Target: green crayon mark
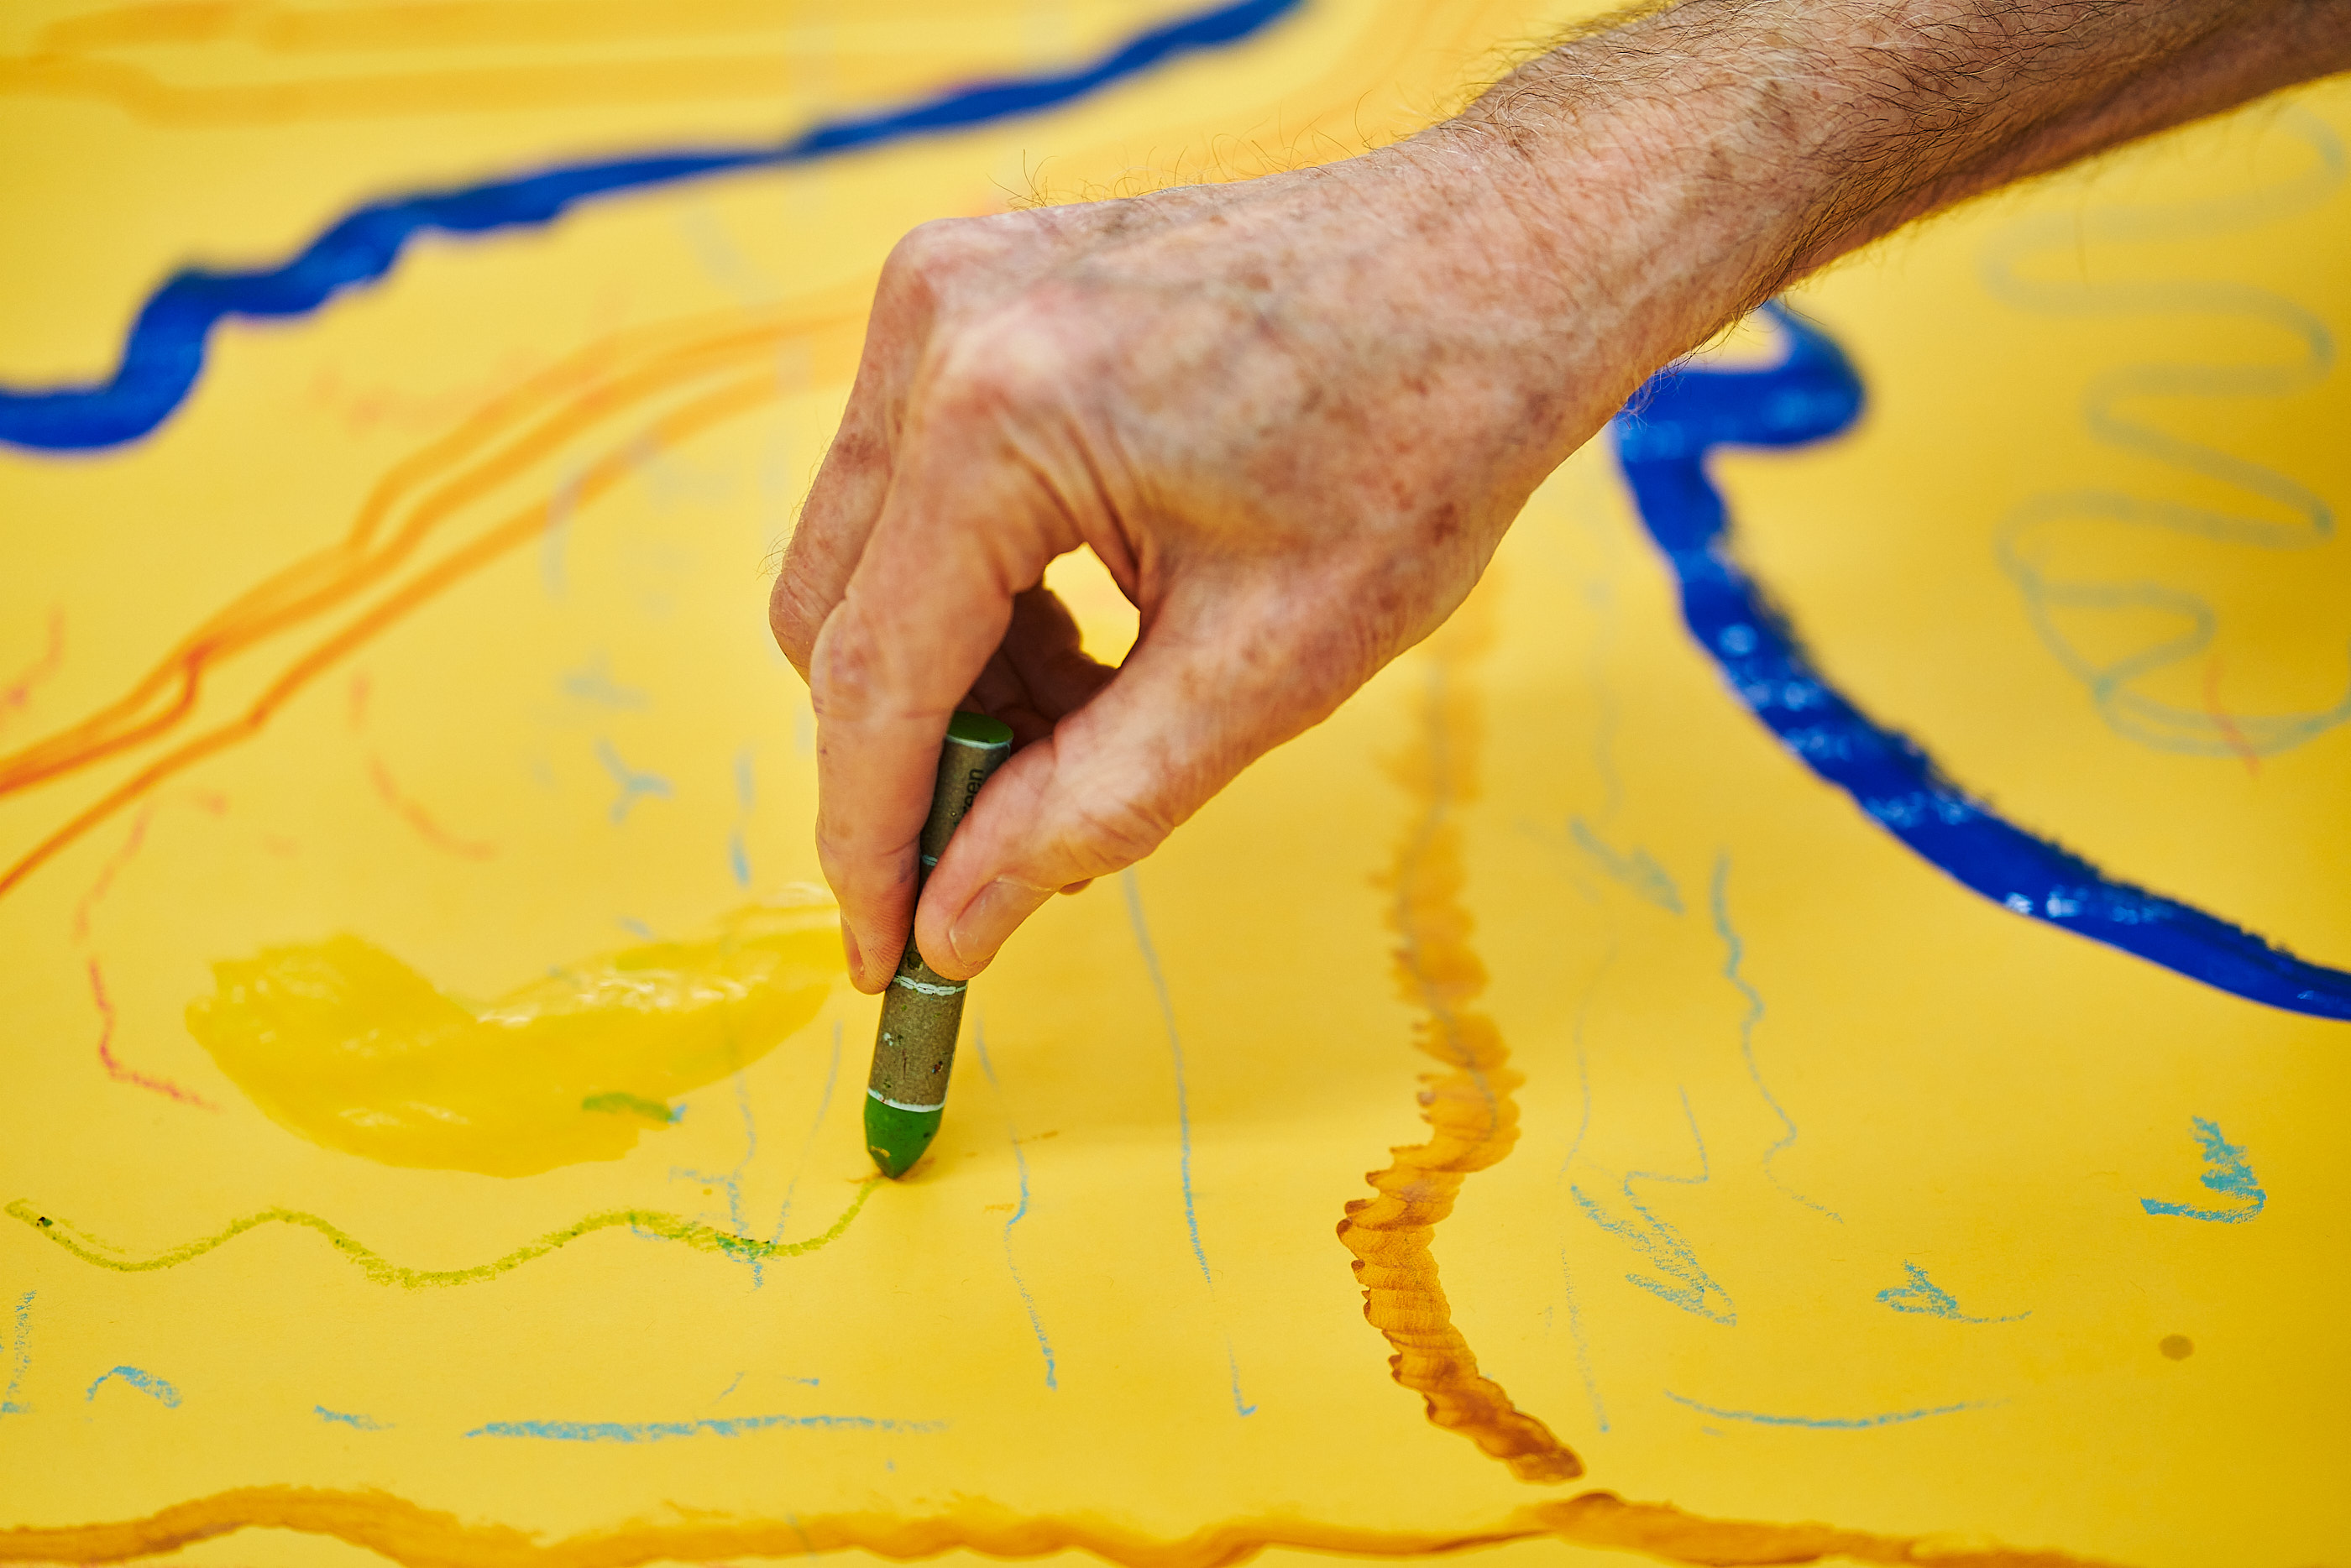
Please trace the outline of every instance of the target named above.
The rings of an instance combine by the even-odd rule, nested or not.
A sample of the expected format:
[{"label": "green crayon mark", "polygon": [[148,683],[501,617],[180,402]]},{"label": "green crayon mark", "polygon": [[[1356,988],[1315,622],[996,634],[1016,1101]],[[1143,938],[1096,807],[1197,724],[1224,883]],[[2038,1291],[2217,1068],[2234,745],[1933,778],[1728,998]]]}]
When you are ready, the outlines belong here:
[{"label": "green crayon mark", "polygon": [[317,1214],[282,1208],[268,1209],[234,1220],[223,1230],[146,1258],[122,1257],[122,1249],[20,1199],[8,1204],[5,1211],[86,1262],[122,1272],[156,1272],[188,1262],[258,1227],[277,1222],[319,1232],[374,1282],[408,1288],[448,1286],[486,1282],[593,1232],[623,1227],[696,1250],[742,1260],[764,1261],[811,1252],[837,1240],[857,1217],[880,1179],[867,1178],[841,1216],[823,1234],[792,1242],[765,1241],[727,1231],[665,1211],[632,1209],[601,1211],[538,1238],[492,1262],[455,1270],[422,1270],[397,1265]]}]

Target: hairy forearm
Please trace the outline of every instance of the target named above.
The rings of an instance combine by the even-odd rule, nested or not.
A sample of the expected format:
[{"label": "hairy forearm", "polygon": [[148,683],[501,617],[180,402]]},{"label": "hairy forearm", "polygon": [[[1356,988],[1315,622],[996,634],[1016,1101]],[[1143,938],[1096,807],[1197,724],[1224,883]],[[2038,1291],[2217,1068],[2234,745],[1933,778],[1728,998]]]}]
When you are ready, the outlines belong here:
[{"label": "hairy forearm", "polygon": [[1792,281],[1911,220],[1991,188],[2351,65],[2351,0],[1687,0],[1573,38],[1514,72],[1459,117],[1422,138],[1414,156],[1477,177],[1523,224],[1533,254],[1562,256],[1616,280],[1611,298],[1572,302],[1618,316],[1635,362],[1670,357]]}]

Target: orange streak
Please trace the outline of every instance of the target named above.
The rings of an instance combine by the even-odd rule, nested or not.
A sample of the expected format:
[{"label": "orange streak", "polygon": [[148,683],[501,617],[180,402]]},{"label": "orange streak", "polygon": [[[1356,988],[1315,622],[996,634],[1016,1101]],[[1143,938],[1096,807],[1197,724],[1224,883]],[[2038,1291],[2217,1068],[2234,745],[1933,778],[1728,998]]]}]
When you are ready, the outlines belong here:
[{"label": "orange streak", "polygon": [[1004,1560],[1079,1551],[1123,1568],[1235,1568],[1270,1546],[1380,1559],[1420,1558],[1546,1536],[1581,1544],[1635,1550],[1676,1563],[1719,1568],[1816,1563],[1832,1556],[1856,1563],[1940,1568],[2114,1568],[2068,1554],[1881,1536],[1812,1523],[1791,1525],[1705,1519],[1666,1505],[1628,1502],[1603,1490],[1523,1509],[1489,1528],[1447,1532],[1375,1531],[1301,1520],[1260,1517],[1223,1521],[1176,1539],[1158,1539],[1088,1517],[1022,1517],[977,1502],[926,1519],[846,1513],[783,1522],[745,1520],[629,1527],[549,1541],[508,1526],[472,1523],[380,1491],[352,1492],[273,1486],[239,1489],[172,1505],[144,1518],[116,1522],[0,1531],[0,1561],[114,1563],[166,1552],[247,1528],[287,1530],[340,1540],[410,1568],[631,1568],[658,1561],[713,1562],[738,1556],[799,1557],[853,1548],[902,1563],[963,1548]]},{"label": "orange streak", "polygon": [[43,652],[28,664],[8,686],[0,689],[0,722],[4,722],[26,706],[37,686],[55,673],[61,664],[64,646],[64,613],[61,607],[52,607],[48,617],[47,634]]},{"label": "orange streak", "polygon": [[[0,877],[1,897],[58,851],[185,767],[257,734],[282,704],[344,658],[436,595],[530,538],[569,510],[564,501],[549,500],[524,508],[447,556],[301,656],[239,716],[177,746],[91,805],[36,846]],[[764,371],[686,403],[591,464],[568,493],[580,504],[592,500],[627,477],[643,453],[729,420],[780,395],[777,378]]]},{"label": "orange streak", "polygon": [[2242,760],[2250,774],[2258,778],[2260,764],[2259,753],[2221,703],[2220,691],[2220,660],[2216,653],[2206,664],[2202,689],[2206,708],[2229,745]]},{"label": "orange streak", "polygon": [[1541,1420],[1518,1409],[1500,1386],[1479,1373],[1472,1348],[1452,1323],[1430,1245],[1436,1225],[1449,1214],[1467,1176],[1501,1161],[1517,1141],[1519,1115],[1510,1095],[1524,1079],[1508,1065],[1509,1053],[1492,1019],[1463,1006],[1485,988],[1486,971],[1467,940],[1472,921],[1458,899],[1464,878],[1455,808],[1475,797],[1479,714],[1472,696],[1457,683],[1457,670],[1489,640],[1479,608],[1471,604],[1429,645],[1434,658],[1423,713],[1425,742],[1396,771],[1423,805],[1395,857],[1391,924],[1402,940],[1395,955],[1400,990],[1426,1014],[1416,1029],[1417,1047],[1451,1070],[1421,1077],[1423,1117],[1435,1134],[1426,1144],[1392,1149],[1393,1164],[1365,1178],[1381,1196],[1349,1202],[1338,1231],[1364,1293],[1364,1314],[1395,1351],[1389,1363],[1395,1381],[1423,1397],[1429,1421],[1468,1438],[1525,1481],[1563,1482],[1584,1473],[1581,1460]]},{"label": "orange streak", "polygon": [[441,849],[467,859],[483,860],[496,857],[498,848],[494,843],[460,837],[440,826],[421,805],[402,793],[381,755],[371,753],[369,759],[371,780],[380,796],[427,842]]},{"label": "orange streak", "polygon": [[[747,358],[762,358],[792,331],[836,323],[837,318],[736,329],[673,348],[660,342],[676,328],[624,334],[596,345],[487,406],[456,430],[395,465],[370,493],[343,542],[313,554],[270,576],[212,616],[121,697],[81,722],[0,760],[0,796],[89,764],[166,732],[193,711],[207,669],[355,596],[402,564],[434,529],[465,506],[600,421],[642,401]],[[413,504],[405,523],[379,547],[374,539],[406,495],[539,413],[544,403],[585,381],[587,389]],[[637,340],[654,337],[645,363],[610,379],[596,379],[616,353],[646,352]]]},{"label": "orange streak", "polygon": [[159,1093],[193,1107],[217,1112],[220,1107],[166,1079],[142,1074],[123,1064],[113,1054],[110,1047],[118,1018],[97,959],[87,960],[87,972],[94,1003],[102,1022],[97,1051],[101,1065],[112,1080]]}]

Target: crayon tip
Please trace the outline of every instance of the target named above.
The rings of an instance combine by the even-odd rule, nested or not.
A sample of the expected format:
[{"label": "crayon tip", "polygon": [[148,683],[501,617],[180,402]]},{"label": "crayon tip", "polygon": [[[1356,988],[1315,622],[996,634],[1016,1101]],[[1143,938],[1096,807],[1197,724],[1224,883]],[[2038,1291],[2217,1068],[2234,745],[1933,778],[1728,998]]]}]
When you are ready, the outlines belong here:
[{"label": "crayon tip", "polygon": [[869,1094],[864,1113],[867,1149],[877,1168],[886,1177],[895,1180],[912,1168],[929,1147],[943,1118],[943,1110],[908,1110],[896,1107]]}]

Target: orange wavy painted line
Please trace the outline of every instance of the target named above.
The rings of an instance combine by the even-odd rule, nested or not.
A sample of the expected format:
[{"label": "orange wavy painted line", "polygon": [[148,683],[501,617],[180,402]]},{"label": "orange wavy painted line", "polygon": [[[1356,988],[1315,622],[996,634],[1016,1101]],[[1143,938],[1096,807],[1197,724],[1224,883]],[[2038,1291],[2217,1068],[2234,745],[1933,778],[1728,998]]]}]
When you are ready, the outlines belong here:
[{"label": "orange wavy painted line", "polygon": [[[83,720],[0,760],[0,796],[140,746],[171,729],[194,710],[206,670],[350,598],[401,566],[437,527],[473,502],[601,421],[660,393],[776,348],[789,335],[839,326],[846,312],[812,318],[798,316],[746,328],[735,311],[733,330],[674,345],[676,327],[643,329],[594,345],[484,409],[446,436],[395,464],[371,492],[345,538],[275,573],[203,622],[120,697]],[[374,540],[411,491],[424,492],[380,548]],[[431,483],[482,449],[493,449],[434,489]],[[567,392],[576,394],[533,424],[547,404]]]},{"label": "orange wavy painted line", "polygon": [[768,0],[569,0],[552,13],[543,0],[423,0],[419,3],[343,4],[329,7],[239,0],[144,0],[58,19],[43,27],[34,41],[37,54],[71,53],[118,47],[235,43],[266,52],[292,54],[433,48],[517,47],[558,40],[568,43],[638,43],[666,38],[774,31],[795,16],[795,8]]},{"label": "orange wavy painted line", "polygon": [[643,60],[602,60],[371,75],[348,74],[295,81],[198,85],[171,82],[148,67],[119,60],[47,57],[0,59],[0,95],[89,99],[109,103],[146,123],[175,127],[224,127],[477,111],[704,101],[722,98],[778,99],[786,97],[806,70],[806,61],[786,53],[768,53]]},{"label": "orange wavy painted line", "polygon": [[1270,1546],[1389,1560],[1417,1559],[1539,1537],[1643,1552],[1669,1562],[1715,1568],[1807,1564],[1833,1558],[1872,1564],[1944,1568],[2117,1568],[2071,1554],[1876,1535],[1814,1523],[1787,1525],[1702,1518],[1666,1505],[1629,1502],[1604,1490],[1531,1506],[1488,1527],[1445,1532],[1374,1531],[1290,1518],[1233,1519],[1176,1539],[1156,1539],[1091,1517],[1023,1517],[977,1502],[924,1519],[847,1513],[783,1521],[701,1519],[690,1523],[639,1524],[553,1540],[506,1525],[470,1522],[389,1494],[266,1486],[237,1489],[171,1505],[142,1518],[114,1522],[0,1530],[0,1562],[116,1563],[167,1552],[246,1529],[284,1530],[340,1540],[409,1568],[629,1568],[661,1561],[715,1562],[736,1557],[799,1557],[851,1549],[904,1563],[962,1548],[1004,1560],[1079,1551],[1123,1568],[1235,1568]]},{"label": "orange wavy painted line", "polygon": [[300,656],[238,716],[183,742],[119,784],[36,845],[0,876],[0,896],[5,896],[61,849],[175,774],[259,732],[280,706],[336,663],[433,597],[542,531],[550,522],[591,501],[627,478],[650,445],[657,450],[772,400],[779,392],[775,376],[762,372],[688,401],[589,465],[561,496],[538,502],[513,514],[435,563]]},{"label": "orange wavy painted line", "polygon": [[1475,796],[1479,713],[1458,672],[1489,639],[1483,602],[1474,597],[1429,644],[1428,684],[1422,706],[1422,742],[1396,769],[1422,806],[1399,848],[1391,877],[1397,977],[1405,998],[1423,1011],[1416,1044],[1449,1070],[1423,1076],[1419,1102],[1433,1136],[1426,1144],[1392,1149],[1393,1164],[1365,1178],[1379,1196],[1350,1201],[1338,1229],[1364,1295],[1364,1314],[1394,1348],[1390,1366],[1395,1381],[1423,1397],[1430,1422],[1468,1438],[1524,1481],[1561,1482],[1583,1474],[1583,1462],[1540,1419],[1517,1408],[1500,1385],[1480,1374],[1473,1350],[1453,1324],[1431,1247],[1436,1226],[1451,1212],[1466,1177],[1505,1158],[1518,1137],[1518,1112],[1510,1095],[1521,1082],[1493,1020],[1465,1006],[1485,988],[1485,971],[1468,941],[1471,920],[1458,900],[1464,876],[1455,809]]}]

